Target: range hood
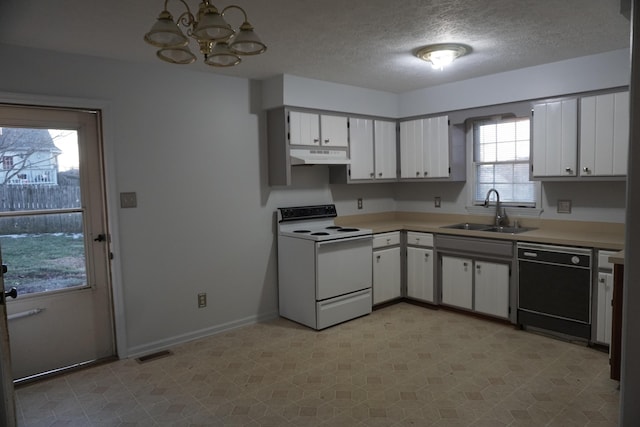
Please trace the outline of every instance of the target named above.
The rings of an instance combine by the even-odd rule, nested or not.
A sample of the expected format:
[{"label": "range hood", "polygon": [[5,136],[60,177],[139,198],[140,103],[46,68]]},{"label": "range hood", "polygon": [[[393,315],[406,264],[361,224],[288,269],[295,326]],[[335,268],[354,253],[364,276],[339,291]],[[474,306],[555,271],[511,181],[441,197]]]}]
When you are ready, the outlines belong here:
[{"label": "range hood", "polygon": [[346,165],[351,163],[348,154],[346,150],[314,148],[310,149],[290,149],[290,157],[291,165],[319,165],[323,164],[330,165]]}]

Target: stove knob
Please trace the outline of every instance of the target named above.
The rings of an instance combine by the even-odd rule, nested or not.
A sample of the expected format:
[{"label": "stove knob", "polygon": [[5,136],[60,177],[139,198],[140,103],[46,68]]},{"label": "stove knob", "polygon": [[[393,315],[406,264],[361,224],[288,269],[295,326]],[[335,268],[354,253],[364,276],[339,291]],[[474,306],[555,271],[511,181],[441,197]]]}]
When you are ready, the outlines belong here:
[{"label": "stove knob", "polygon": [[574,256],[571,258],[571,262],[575,265],[579,264],[580,262],[580,258],[578,256]]}]

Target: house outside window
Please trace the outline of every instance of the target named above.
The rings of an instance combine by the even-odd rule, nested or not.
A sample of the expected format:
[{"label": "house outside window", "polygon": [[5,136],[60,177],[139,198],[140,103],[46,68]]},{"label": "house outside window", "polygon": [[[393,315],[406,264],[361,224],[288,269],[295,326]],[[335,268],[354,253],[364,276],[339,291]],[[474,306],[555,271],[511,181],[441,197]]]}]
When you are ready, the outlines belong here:
[{"label": "house outside window", "polygon": [[11,170],[13,167],[13,156],[2,156],[2,161],[3,169],[6,170]]},{"label": "house outside window", "polygon": [[[475,178],[473,204],[482,205],[489,190],[493,188],[499,192],[501,203],[507,206],[518,207],[535,207],[537,203],[537,184],[529,179],[530,135],[530,122],[528,118],[520,118],[506,119],[499,118],[495,119],[476,121],[473,126],[473,141],[474,161],[473,166]],[[496,200],[493,194],[491,200]]]}]

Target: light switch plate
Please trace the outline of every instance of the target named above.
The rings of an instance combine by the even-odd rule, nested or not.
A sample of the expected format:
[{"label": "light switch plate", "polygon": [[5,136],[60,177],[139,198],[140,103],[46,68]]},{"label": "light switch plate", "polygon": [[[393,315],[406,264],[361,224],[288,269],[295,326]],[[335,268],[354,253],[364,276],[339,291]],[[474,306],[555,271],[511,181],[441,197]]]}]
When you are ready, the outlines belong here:
[{"label": "light switch plate", "polygon": [[135,192],[121,192],[120,195],[121,208],[136,208],[137,206],[137,197]]},{"label": "light switch plate", "polygon": [[565,213],[570,214],[572,209],[571,204],[571,200],[558,200],[557,209],[557,213]]}]

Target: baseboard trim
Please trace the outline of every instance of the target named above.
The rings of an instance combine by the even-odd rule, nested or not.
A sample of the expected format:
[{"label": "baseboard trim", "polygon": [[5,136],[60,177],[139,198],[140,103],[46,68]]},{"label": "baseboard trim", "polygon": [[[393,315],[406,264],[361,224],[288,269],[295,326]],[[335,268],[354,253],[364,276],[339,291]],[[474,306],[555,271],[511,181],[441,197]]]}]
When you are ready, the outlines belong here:
[{"label": "baseboard trim", "polygon": [[138,346],[130,347],[127,353],[127,357],[132,359],[141,357],[153,353],[167,349],[174,346],[198,339],[203,338],[245,326],[262,322],[272,320],[278,317],[278,311],[251,316],[191,332],[184,334],[178,335]]}]

